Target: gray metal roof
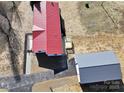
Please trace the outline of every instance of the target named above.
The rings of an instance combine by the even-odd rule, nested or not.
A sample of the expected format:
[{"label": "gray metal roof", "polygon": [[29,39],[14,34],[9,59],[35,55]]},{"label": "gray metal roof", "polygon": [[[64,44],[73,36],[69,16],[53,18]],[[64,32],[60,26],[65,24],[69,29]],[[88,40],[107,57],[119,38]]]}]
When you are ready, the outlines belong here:
[{"label": "gray metal roof", "polygon": [[116,56],[114,52],[112,51],[105,51],[103,52],[92,53],[80,54],[76,55],[75,58],[76,63],[78,63],[79,68],[86,67],[99,66],[106,65],[115,64],[119,64],[119,61]]}]

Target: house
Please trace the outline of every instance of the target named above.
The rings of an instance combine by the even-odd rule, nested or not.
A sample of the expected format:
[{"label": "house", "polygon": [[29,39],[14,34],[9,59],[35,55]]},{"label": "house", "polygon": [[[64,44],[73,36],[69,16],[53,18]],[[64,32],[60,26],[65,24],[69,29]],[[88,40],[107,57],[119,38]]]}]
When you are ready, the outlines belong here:
[{"label": "house", "polygon": [[64,41],[62,36],[63,36],[61,32],[61,27],[59,7],[58,2],[41,1],[34,4],[34,8],[33,27],[33,45],[32,49],[33,53],[35,53],[37,57],[39,64],[39,66],[47,68],[52,69],[56,72],[54,73],[58,73],[58,72],[67,68],[67,63],[64,45]]},{"label": "house", "polygon": [[103,52],[92,53],[80,54],[76,55],[75,58],[77,73],[79,82],[82,84],[86,84],[90,83],[101,82],[112,80],[121,80],[122,78],[121,73],[119,60],[117,58],[114,52],[112,51],[105,51]]},{"label": "house", "polygon": [[52,2],[46,1],[48,2],[41,1],[43,2],[36,3],[34,6],[34,15],[33,24],[34,22],[33,27],[33,47],[32,49],[34,53],[45,52],[48,56],[53,55],[60,55],[64,54],[62,42],[61,28],[60,25],[61,25],[60,23],[59,6],[57,2]]}]

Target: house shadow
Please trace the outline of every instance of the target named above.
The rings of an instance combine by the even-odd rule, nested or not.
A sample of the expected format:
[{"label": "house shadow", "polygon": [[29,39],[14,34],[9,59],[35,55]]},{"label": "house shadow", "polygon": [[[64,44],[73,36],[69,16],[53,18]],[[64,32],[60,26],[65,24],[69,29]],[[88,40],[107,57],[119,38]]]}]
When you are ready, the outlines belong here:
[{"label": "house shadow", "polygon": [[61,31],[63,37],[66,36],[65,22],[64,19],[61,14],[61,9],[59,8],[60,19]]},{"label": "house shadow", "polygon": [[49,56],[44,53],[36,53],[36,55],[38,62],[39,66],[45,68],[54,70],[55,75],[56,74],[67,69],[68,69],[67,62],[67,56],[66,55],[56,56]]},{"label": "house shadow", "polygon": [[76,74],[76,70],[74,58],[72,58],[67,61],[68,69],[65,70],[60,73],[56,74],[55,77],[56,78],[60,78],[70,76],[75,76]]},{"label": "house shadow", "polygon": [[84,92],[123,92],[124,90],[124,85],[122,81],[123,80],[115,80],[111,81],[103,82],[94,83],[84,84],[80,84],[81,87]]}]

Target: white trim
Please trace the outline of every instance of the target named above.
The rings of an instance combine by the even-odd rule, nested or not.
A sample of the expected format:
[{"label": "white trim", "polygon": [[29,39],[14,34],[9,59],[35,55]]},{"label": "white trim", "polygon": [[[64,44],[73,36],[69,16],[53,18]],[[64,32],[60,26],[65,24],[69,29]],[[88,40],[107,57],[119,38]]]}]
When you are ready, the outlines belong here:
[{"label": "white trim", "polygon": [[77,63],[75,59],[76,70],[77,74],[78,82],[80,82],[80,76],[78,63]]},{"label": "white trim", "polygon": [[33,40],[32,39],[32,35],[28,35],[27,38],[27,46],[26,44],[27,50],[32,50],[32,44]]},{"label": "white trim", "polygon": [[[26,51],[26,63],[25,74],[30,74],[31,72],[31,53]],[[32,35],[27,35],[26,41],[27,39],[26,43],[27,41],[26,50],[32,50],[32,41],[33,43],[32,39]]]}]

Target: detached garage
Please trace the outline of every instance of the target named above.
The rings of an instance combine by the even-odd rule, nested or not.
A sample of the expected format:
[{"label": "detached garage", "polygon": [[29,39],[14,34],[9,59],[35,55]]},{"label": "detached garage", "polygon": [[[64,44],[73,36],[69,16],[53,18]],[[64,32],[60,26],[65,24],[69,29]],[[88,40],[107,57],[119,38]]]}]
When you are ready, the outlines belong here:
[{"label": "detached garage", "polygon": [[76,67],[77,71],[78,79],[81,84],[93,83],[98,82],[106,81],[111,80],[121,80],[122,76],[121,75],[120,65],[119,61],[116,56],[114,52],[112,51],[106,51],[104,52],[91,53],[83,54],[79,54],[75,56]]}]

